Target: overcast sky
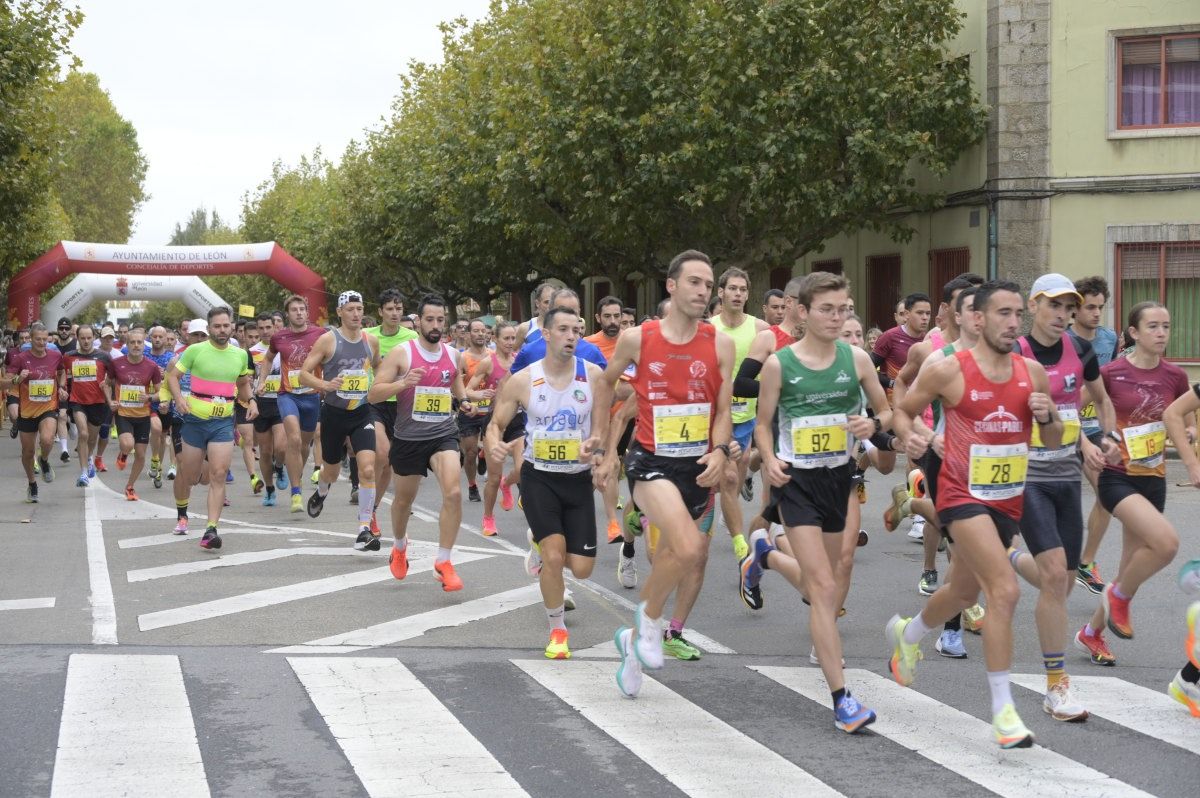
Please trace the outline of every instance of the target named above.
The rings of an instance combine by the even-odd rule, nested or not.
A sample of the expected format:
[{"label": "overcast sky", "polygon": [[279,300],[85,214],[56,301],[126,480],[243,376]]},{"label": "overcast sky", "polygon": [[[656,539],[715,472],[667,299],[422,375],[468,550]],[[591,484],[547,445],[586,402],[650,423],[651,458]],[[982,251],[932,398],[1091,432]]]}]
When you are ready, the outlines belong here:
[{"label": "overcast sky", "polygon": [[131,243],[165,245],[176,226],[198,206],[216,209],[228,223],[237,224],[243,196],[267,178],[276,158],[292,164],[319,145],[328,158],[337,161],[348,142],[386,117],[410,60],[440,61],[441,37],[436,24],[461,15],[475,21],[487,13],[488,0],[391,0],[204,0],[77,0],[86,17],[72,44],[86,71],[95,72],[120,113],[134,124],[149,166],[145,189],[151,197],[136,218]]}]

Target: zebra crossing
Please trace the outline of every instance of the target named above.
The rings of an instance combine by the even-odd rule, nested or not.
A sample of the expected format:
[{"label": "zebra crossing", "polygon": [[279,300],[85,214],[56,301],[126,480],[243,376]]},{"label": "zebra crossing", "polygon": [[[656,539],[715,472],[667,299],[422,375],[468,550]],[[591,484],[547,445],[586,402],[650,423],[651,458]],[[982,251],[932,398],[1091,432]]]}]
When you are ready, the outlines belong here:
[{"label": "zebra crossing", "polygon": [[[985,706],[948,706],[932,694],[901,688],[879,673],[851,668],[846,679],[880,714],[868,733],[851,737],[835,730],[829,716],[829,693],[817,668],[727,656],[692,667],[674,666],[648,677],[638,700],[623,699],[613,684],[614,661],[597,657],[560,662],[514,655],[407,649],[402,657],[273,655],[251,650],[199,649],[174,653],[65,653],[53,662],[41,655],[35,665],[54,690],[11,689],[31,668],[18,656],[0,665],[0,717],[21,718],[29,738],[46,744],[45,769],[9,768],[0,752],[0,794],[53,796],[305,794],[368,796],[644,795],[867,796],[923,791],[937,783],[936,795],[1026,796],[1050,789],[1069,795],[1108,796],[1195,795],[1200,779],[1200,723],[1162,693],[1117,677],[1078,676],[1078,687],[1095,713],[1089,723],[1070,726],[1040,719],[1040,675],[1015,675],[1019,706],[1028,723],[1038,727],[1038,747],[1002,753],[991,741]],[[1120,767],[1132,757],[1157,763],[1150,771]]]}]

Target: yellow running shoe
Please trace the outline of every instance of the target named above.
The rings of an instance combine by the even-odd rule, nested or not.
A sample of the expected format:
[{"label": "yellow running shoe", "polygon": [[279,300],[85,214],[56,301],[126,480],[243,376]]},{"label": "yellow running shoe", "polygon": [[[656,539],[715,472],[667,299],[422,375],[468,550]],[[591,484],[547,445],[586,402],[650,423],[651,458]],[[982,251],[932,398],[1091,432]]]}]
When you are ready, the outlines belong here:
[{"label": "yellow running shoe", "polygon": [[738,534],[732,538],[732,545],[735,556],[739,561],[743,560],[749,553],[749,545],[744,535]]},{"label": "yellow running shoe", "polygon": [[303,498],[301,494],[293,494],[291,498],[290,512],[295,513],[304,512],[305,510]]},{"label": "yellow running shoe", "polygon": [[571,655],[568,644],[569,633],[565,628],[552,630],[550,634],[550,640],[545,650],[545,657],[548,659],[569,659]]},{"label": "yellow running shoe", "polygon": [[975,604],[962,611],[962,628],[966,631],[976,634],[981,634],[983,628],[985,616],[985,610],[981,605]]},{"label": "yellow running shoe", "polygon": [[1024,726],[1012,703],[1008,703],[993,717],[993,733],[996,741],[1003,749],[1022,748],[1028,748],[1033,746],[1035,735]]},{"label": "yellow running shoe", "polygon": [[1182,677],[1182,672],[1177,672],[1167,690],[1168,694],[1181,704],[1185,706],[1194,717],[1200,718],[1200,686],[1185,681]]},{"label": "yellow running shoe", "polygon": [[905,643],[903,639],[903,632],[912,619],[894,615],[885,626],[885,633],[889,643],[893,646],[893,653],[889,665],[890,670],[896,682],[903,686],[910,686],[915,678],[917,662],[924,658],[919,645]]}]

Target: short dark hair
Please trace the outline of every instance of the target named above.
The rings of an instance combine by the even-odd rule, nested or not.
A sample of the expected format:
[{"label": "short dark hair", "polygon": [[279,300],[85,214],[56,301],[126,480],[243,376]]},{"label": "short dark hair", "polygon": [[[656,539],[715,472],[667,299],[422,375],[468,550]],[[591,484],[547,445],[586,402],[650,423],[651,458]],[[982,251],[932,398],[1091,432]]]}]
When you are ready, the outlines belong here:
[{"label": "short dark hair", "polygon": [[232,320],[234,316],[232,309],[225,305],[218,305],[209,309],[206,316],[207,320],[210,324],[215,317],[223,314],[228,316]]},{"label": "short dark hair", "polygon": [[690,261],[700,261],[712,268],[712,260],[704,253],[694,249],[688,249],[676,255],[669,263],[666,276],[669,279],[677,280],[682,268],[683,264]]},{"label": "short dark hair", "polygon": [[278,319],[282,321],[286,321],[286,316],[284,312],[279,310],[274,310],[276,311],[272,311],[271,315],[273,319]]},{"label": "short dark hair", "polygon": [[615,296],[609,295],[598,300],[596,307],[596,312],[598,315],[602,313],[604,308],[613,305],[621,306],[621,300]]},{"label": "short dark hair", "polygon": [[782,299],[786,297],[783,291],[778,289],[769,289],[764,295],[762,304],[767,305],[773,297]]},{"label": "short dark hair", "polygon": [[735,278],[740,278],[745,281],[748,289],[750,282],[750,278],[748,273],[743,269],[736,267],[729,267],[724,270],[719,277],[718,282],[718,287],[725,288],[729,280]]},{"label": "short dark hair", "polygon": [[274,317],[273,313],[264,311],[257,314],[255,318],[256,322],[263,322],[265,321],[274,323],[273,322]]},{"label": "short dark hair", "polygon": [[568,314],[572,319],[577,321],[579,317],[578,313],[574,309],[559,305],[553,305],[545,314],[543,320],[543,329],[548,330],[552,324],[555,316],[561,314]]},{"label": "short dark hair", "polygon": [[631,307],[622,307],[622,315],[628,315],[633,316],[636,320],[636,309]]},{"label": "short dark hair", "polygon": [[1111,296],[1107,280],[1101,276],[1089,276],[1075,281],[1074,286],[1076,290],[1082,297],[1098,294],[1103,296],[1106,302],[1110,301]]},{"label": "short dark hair", "polygon": [[419,318],[424,316],[424,309],[428,306],[433,306],[440,307],[444,309],[448,307],[445,299],[439,295],[433,294],[425,294],[419,301],[416,308],[416,314]]},{"label": "short dark hair", "polygon": [[966,299],[975,296],[979,288],[975,286],[969,286],[969,287],[960,292],[954,301],[955,305],[954,309],[956,313],[961,313]]},{"label": "short dark hair", "polygon": [[903,302],[905,310],[911,310],[918,302],[926,302],[932,307],[933,304],[931,298],[926,294],[922,292],[915,292],[904,297]]},{"label": "short dark hair", "polygon": [[303,305],[307,308],[308,304],[305,298],[297,294],[293,294],[288,296],[284,304],[284,310],[285,314],[289,310],[291,305],[295,303],[299,303]]},{"label": "short dark hair", "polygon": [[404,302],[403,294],[397,288],[389,288],[384,290],[379,294],[378,301],[378,307],[382,308],[386,303],[393,302],[402,306]]},{"label": "short dark hair", "polygon": [[991,280],[985,282],[976,289],[973,309],[980,312],[985,311],[993,294],[1000,292],[1011,292],[1021,295],[1021,288],[1017,283],[1005,280]]},{"label": "short dark hair", "polygon": [[944,285],[942,293],[942,302],[948,305],[951,303],[955,291],[962,290],[973,286],[973,284],[963,276],[959,276],[952,279]]},{"label": "short dark hair", "polygon": [[985,282],[985,278],[977,274],[970,272],[966,272],[957,276],[957,277],[968,281],[972,286],[977,287],[981,285]]}]

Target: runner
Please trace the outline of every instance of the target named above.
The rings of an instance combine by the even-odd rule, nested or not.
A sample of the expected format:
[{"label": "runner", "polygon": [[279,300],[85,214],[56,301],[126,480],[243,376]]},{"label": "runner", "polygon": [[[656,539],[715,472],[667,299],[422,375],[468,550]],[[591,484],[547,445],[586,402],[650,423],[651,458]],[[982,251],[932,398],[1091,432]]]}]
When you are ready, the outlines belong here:
[{"label": "runner", "polygon": [[564,566],[570,569],[576,579],[589,578],[596,560],[597,536],[591,465],[605,454],[598,437],[591,436],[593,409],[607,407],[612,400],[599,367],[575,356],[574,351],[581,330],[577,311],[555,305],[543,317],[542,333],[547,345],[547,356],[506,381],[495,403],[494,422],[487,427],[486,444],[501,461],[508,451],[501,432],[513,419],[519,405],[526,414],[525,454],[522,475],[523,509],[528,520],[530,551],[525,562],[529,574],[538,577],[551,636],[544,655],[550,659],[568,659],[571,654],[565,620]]},{"label": "runner", "polygon": [[[250,395],[248,417],[252,420],[257,414],[257,403],[250,391],[250,376],[253,372],[251,359],[245,351],[230,345],[233,313],[227,306],[216,306],[207,313],[208,340],[190,345],[169,370],[167,380],[178,412],[182,418],[180,433],[182,448],[177,457],[180,471],[176,484],[176,500],[179,523],[175,534],[187,534],[187,510],[192,485],[196,484],[207,457],[208,490],[206,530],[200,542],[201,549],[216,550],[222,546],[218,525],[226,491],[226,478],[232,458],[234,430],[232,404],[240,396]],[[189,392],[185,394],[181,382],[183,374],[190,375]],[[191,328],[205,327],[192,322]]]},{"label": "runner", "polygon": [[267,355],[259,366],[258,384],[262,385],[268,374],[272,355],[280,354],[283,379],[276,405],[282,418],[287,439],[286,456],[286,469],[291,492],[291,512],[303,512],[304,508],[301,487],[304,467],[312,444],[320,414],[320,397],[309,387],[300,383],[300,373],[314,343],[326,331],[309,322],[309,309],[303,296],[291,295],[284,303],[288,326],[272,335]]},{"label": "runner", "polygon": [[517,328],[517,351],[523,347],[527,340],[535,340],[541,335],[540,326],[543,316],[550,306],[551,296],[558,287],[548,282],[543,282],[536,287],[533,296],[533,315],[528,321],[520,323]]},{"label": "runner", "polygon": [[[633,498],[651,523],[660,528],[661,540],[632,627],[621,627],[614,638],[622,660],[617,672],[617,684],[625,696],[636,697],[642,685],[642,668],[658,669],[664,666],[663,633],[683,632],[677,618],[664,630],[663,615],[668,597],[679,588],[685,575],[695,573],[707,554],[714,502],[712,490],[718,486],[728,457],[732,431],[730,408],[734,343],[709,324],[700,324],[715,285],[710,258],[699,251],[689,249],[673,258],[666,273],[666,289],[672,300],[665,320],[648,322],[622,336],[602,379],[613,387],[630,364],[638,368],[631,382],[639,400],[636,439],[625,461]],[[616,451],[607,452],[596,478],[601,487],[616,474]],[[593,418],[593,433],[603,440],[607,429],[607,413]]]},{"label": "runner", "polygon": [[974,603],[981,588],[986,596],[989,618],[984,631],[984,652],[992,701],[993,737],[1002,748],[1030,747],[1034,736],[1021,721],[1012,700],[1009,673],[1012,654],[1012,618],[1020,593],[1014,572],[1005,565],[1005,551],[1019,529],[1031,426],[1037,422],[1044,447],[1061,446],[1063,425],[1049,396],[1049,382],[1042,365],[1011,352],[1020,332],[1023,304],[1019,286],[1007,281],[989,281],[976,290],[974,314],[984,316],[981,340],[971,349],[957,352],[925,372],[897,407],[894,416],[895,429],[911,457],[924,456],[928,439],[913,428],[913,421],[932,400],[940,398],[945,415],[944,461],[938,480],[937,510],[959,557],[953,581],[938,588],[922,612],[911,618],[891,617],[885,633],[894,650],[889,667],[898,684],[911,685],[920,655],[920,639],[930,630]]},{"label": "runner", "polygon": [[[377,340],[380,359],[385,358],[398,344],[418,338],[416,331],[402,325],[404,317],[403,296],[398,289],[390,288],[381,292],[378,301],[380,324],[364,331]],[[376,477],[375,520],[379,506],[391,485],[392,471],[389,459],[392,432],[395,426],[396,410],[396,398],[392,396],[385,401],[372,404],[376,436]],[[377,522],[373,520],[372,532],[378,532]]]},{"label": "runner", "polygon": [[[619,299],[614,296],[605,296],[597,302],[595,318],[598,332],[583,339],[598,348],[606,361],[610,360],[615,350],[617,341],[622,329],[622,307]],[[606,536],[609,544],[614,543],[622,538],[622,530],[618,515],[620,501],[619,480],[613,480],[606,484],[603,494],[603,500],[607,521]],[[619,412],[621,401],[628,398],[630,391],[626,383],[617,386],[616,402],[613,403],[610,415]]]},{"label": "runner", "polygon": [[156,396],[162,381],[162,371],[156,363],[144,354],[145,331],[135,327],[127,333],[128,355],[111,363],[108,378],[110,383],[108,391],[119,437],[119,451],[116,461],[117,470],[126,470],[129,452],[134,452],[134,461],[130,468],[124,497],[130,501],[138,501],[135,484],[145,465],[145,455],[151,432],[151,397]]},{"label": "runner", "polygon": [[381,363],[374,382],[369,391],[368,400],[375,403],[397,396],[396,419],[390,453],[390,460],[396,480],[392,511],[393,546],[390,558],[391,573],[398,580],[404,579],[408,570],[407,545],[407,526],[416,494],[422,480],[432,469],[442,491],[442,504],[439,516],[439,545],[433,568],[435,578],[447,592],[461,590],[464,584],[451,563],[452,549],[458,534],[462,515],[458,431],[451,400],[460,400],[460,408],[470,410],[470,403],[465,399],[457,352],[441,340],[446,326],[446,301],[439,296],[427,295],[416,305],[419,338],[394,348]]},{"label": "runner", "polygon": [[48,458],[52,448],[57,427],[57,412],[60,400],[66,401],[68,395],[65,388],[60,388],[60,376],[64,371],[62,353],[48,348],[49,332],[44,323],[36,322],[30,326],[30,349],[19,352],[10,359],[4,388],[17,390],[19,405],[19,416],[16,423],[21,443],[21,461],[28,481],[26,503],[37,503],[39,498],[34,469],[35,445],[40,442],[40,473],[46,483],[53,482],[55,475]]},{"label": "runner", "polygon": [[[1098,477],[1098,497],[1105,509],[1123,524],[1122,554],[1117,575],[1105,588],[1093,617],[1074,637],[1077,645],[1088,653],[1094,664],[1110,665],[1116,663],[1102,636],[1105,627],[1123,640],[1134,638],[1130,603],[1143,583],[1170,563],[1179,549],[1179,535],[1163,514],[1166,496],[1166,479],[1164,410],[1190,389],[1184,370],[1164,359],[1171,332],[1170,311],[1155,301],[1136,303],[1129,312],[1127,333],[1136,344],[1129,356],[1111,362],[1100,370],[1116,413],[1116,430],[1113,436],[1119,445],[1121,461],[1106,464]],[[1187,418],[1186,424],[1194,441],[1195,418]]]},{"label": "runner", "polygon": [[[459,427],[464,469],[467,475],[468,491],[468,500],[472,502],[480,502],[481,498],[476,482],[481,454],[480,445],[480,438],[487,420],[487,412],[476,407],[473,413],[468,415],[460,411],[456,420]],[[465,385],[471,380],[478,365],[485,360],[490,360],[491,351],[487,347],[487,326],[481,319],[475,319],[467,322],[467,347],[461,351],[460,366],[462,379]]]},{"label": "runner", "polygon": [[884,332],[876,342],[872,352],[872,359],[885,378],[889,402],[893,396],[891,383],[906,363],[908,350],[923,339],[929,326],[929,322],[932,311],[932,302],[928,295],[918,292],[907,295],[898,305],[896,314],[897,326]]},{"label": "runner", "polygon": [[[1182,590],[1194,600],[1186,612],[1187,634],[1185,642],[1186,662],[1168,686],[1168,694],[1189,709],[1193,717],[1200,718],[1200,599],[1200,574],[1200,559],[1193,559],[1183,564],[1176,580]],[[1187,429],[1187,419],[1195,419],[1200,409],[1200,382],[1169,405],[1163,415],[1164,425],[1187,471],[1192,488],[1200,488],[1200,461],[1194,449],[1195,429]]]},{"label": "runner", "polygon": [[[852,439],[864,440],[890,426],[891,413],[869,354],[840,340],[843,321],[848,314],[849,286],[844,276],[815,271],[802,279],[795,299],[806,326],[805,337],[770,356],[762,369],[755,435],[765,477],[772,487],[767,516],[784,524],[793,557],[778,554],[763,529],[752,534],[753,553],[742,559],[741,570],[748,587],[756,586],[764,568],[778,570],[811,602],[810,627],[815,653],[831,693],[836,727],[851,734],[876,721],[875,713],[860,704],[846,687],[837,617],[842,606],[840,585],[849,581],[836,575],[847,567],[842,551],[849,531],[851,558],[858,536],[858,524],[846,525],[853,484]],[[875,412],[875,419],[865,417],[863,394]]]},{"label": "runner", "polygon": [[[494,397],[510,371],[515,354],[516,340],[516,323],[508,321],[498,323],[497,336],[497,349],[487,360],[481,361],[465,390],[466,396],[484,413],[482,427],[485,431],[492,418]],[[486,537],[498,534],[494,513],[496,498],[502,483],[504,457],[497,460],[491,452],[492,448],[485,445],[483,451],[489,462],[488,471],[483,496],[482,532]],[[506,456],[512,456],[517,463],[521,462],[520,447],[524,429],[518,430],[514,425],[523,424],[522,413],[517,413],[502,432],[503,442],[507,448]],[[507,493],[505,509],[509,511],[512,507],[511,493]]]},{"label": "runner", "polygon": [[[151,400],[151,412],[150,461],[149,474],[156,489],[161,489],[163,480],[163,463],[164,455],[173,458],[173,448],[165,446],[170,434],[169,427],[164,428],[164,416],[160,411],[159,393],[154,393]],[[162,325],[154,325],[148,332],[150,344],[146,356],[156,364],[164,376],[173,356],[172,349],[169,344],[168,332]],[[165,418],[170,418],[168,413]]]},{"label": "runner", "polygon": [[[256,376],[254,393],[257,398],[258,414],[252,423],[259,452],[259,465],[262,482],[265,492],[262,502],[263,506],[274,506],[276,502],[276,489],[286,490],[288,486],[284,465],[286,454],[286,436],[277,403],[281,382],[281,363],[279,354],[271,356],[265,378]],[[272,314],[264,312],[258,314],[254,322],[260,339],[249,350],[256,369],[256,375],[261,374],[263,364],[268,358],[269,343],[275,332],[274,320]]]},{"label": "runner", "polygon": [[78,432],[77,448],[81,471],[76,483],[77,487],[87,487],[97,473],[93,455],[97,448],[101,425],[109,425],[112,415],[111,407],[112,399],[108,383],[113,361],[95,347],[95,331],[87,324],[78,329],[74,347],[64,351],[62,380],[68,391],[68,406]]},{"label": "runner", "polygon": [[366,399],[379,361],[377,340],[362,331],[363,302],[361,294],[352,290],[339,294],[337,312],[341,326],[322,335],[315,343],[304,364],[300,377],[301,384],[322,392],[321,430],[323,463],[320,480],[307,505],[308,516],[315,518],[320,515],[329,490],[340,474],[342,457],[347,441],[357,462],[359,479],[358,504],[359,533],[353,548],[358,550],[378,551],[380,547],[379,533],[372,531],[375,502],[375,416]]},{"label": "runner", "polygon": [[770,289],[765,293],[762,308],[762,319],[770,326],[777,326],[782,324],[786,316],[786,304],[784,292],[778,289]]},{"label": "runner", "polygon": [[[235,442],[240,451],[244,467],[247,473],[252,493],[256,495],[264,491],[265,481],[258,475],[258,467],[255,457],[256,437],[253,423],[247,416],[247,404],[239,399],[235,404]],[[234,345],[246,351],[250,356],[252,367],[256,370],[261,357],[257,361],[252,350],[259,341],[259,335],[257,324],[253,324],[248,327],[239,321],[241,335],[236,342],[231,340]]]}]

